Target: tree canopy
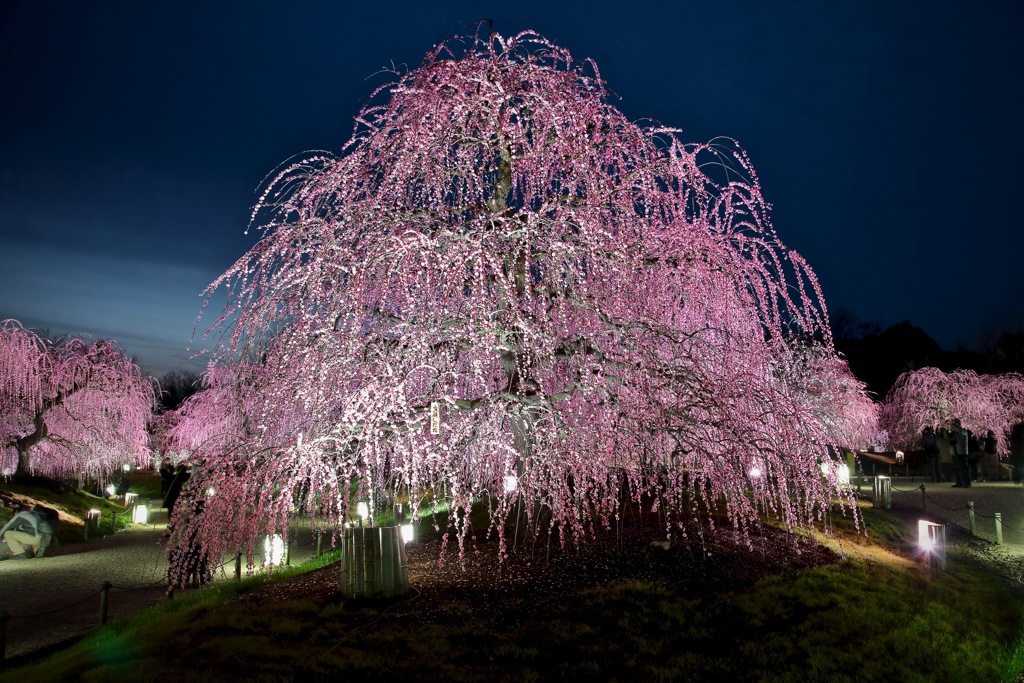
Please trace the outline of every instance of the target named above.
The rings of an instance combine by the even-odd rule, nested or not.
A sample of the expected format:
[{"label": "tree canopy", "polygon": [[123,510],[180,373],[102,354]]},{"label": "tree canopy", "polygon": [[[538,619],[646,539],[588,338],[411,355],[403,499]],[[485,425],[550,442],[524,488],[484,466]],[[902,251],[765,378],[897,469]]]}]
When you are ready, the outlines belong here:
[{"label": "tree canopy", "polygon": [[1024,376],[1016,373],[1007,373],[996,375],[980,375],[973,371],[960,369],[947,373],[932,366],[902,374],[888,395],[880,413],[881,426],[888,434],[890,442],[896,446],[908,450],[917,448],[919,438],[925,427],[940,428],[947,419],[959,418],[964,427],[981,436],[991,429],[997,438],[997,448],[1000,453],[1009,454],[1009,440],[1013,425],[1024,420]]},{"label": "tree canopy", "polygon": [[[724,500],[733,523],[745,530],[766,511],[795,526],[820,518],[837,493],[854,506],[832,475],[821,477],[826,444],[861,439],[872,412],[861,385],[832,350],[824,304],[812,269],[778,239],[748,156],[730,139],[687,145],[676,129],[633,123],[613,106],[596,66],[529,32],[512,37],[469,37],[440,44],[415,68],[380,89],[357,117],[354,134],[338,157],[322,152],[286,166],[269,181],[252,216],[263,238],[209,288],[228,290],[224,343],[205,391],[185,402],[182,412],[206,418],[182,421],[176,431],[184,443],[205,444],[202,484],[218,491],[203,506],[210,542],[251,549],[259,529],[282,526],[298,506],[318,512],[328,524],[344,518],[355,496],[379,510],[399,499],[465,509],[477,498],[491,504],[496,534],[517,499],[530,514],[545,514],[563,541],[578,540],[616,516],[623,488],[666,507],[670,535],[704,503]],[[232,431],[229,438],[204,433],[212,419]]]},{"label": "tree canopy", "polygon": [[76,337],[66,337],[53,342],[45,340],[13,320],[5,320],[0,325],[0,457],[5,474],[36,474],[55,477],[69,476],[103,478],[125,463],[149,465],[147,424],[155,401],[153,387],[132,360],[124,354],[115,342],[104,340],[89,341]]}]

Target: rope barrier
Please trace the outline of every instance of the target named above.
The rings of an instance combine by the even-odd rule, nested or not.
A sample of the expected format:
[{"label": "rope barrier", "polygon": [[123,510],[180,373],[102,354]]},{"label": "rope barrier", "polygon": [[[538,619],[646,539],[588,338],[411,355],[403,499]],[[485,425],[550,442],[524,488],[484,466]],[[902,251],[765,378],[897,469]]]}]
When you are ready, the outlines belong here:
[{"label": "rope barrier", "polygon": [[102,592],[102,590],[94,592],[83,599],[60,608],[32,614],[21,615],[9,614],[9,617],[13,619],[24,618],[34,618],[60,612],[77,606],[89,600],[94,598]]},{"label": "rope barrier", "polygon": [[915,493],[921,490],[925,499],[940,508],[947,511],[952,512],[967,510],[974,516],[997,521],[998,530],[997,534],[1001,536],[1001,530],[1008,530],[1020,532],[1024,532],[1024,528],[1020,528],[1008,525],[1002,522],[1002,513],[996,512],[989,514],[985,514],[977,511],[973,505],[973,501],[970,501],[968,505],[962,506],[951,507],[942,503],[934,497],[927,494],[927,488],[924,483],[913,489],[899,489],[892,486],[891,491],[898,493]]}]

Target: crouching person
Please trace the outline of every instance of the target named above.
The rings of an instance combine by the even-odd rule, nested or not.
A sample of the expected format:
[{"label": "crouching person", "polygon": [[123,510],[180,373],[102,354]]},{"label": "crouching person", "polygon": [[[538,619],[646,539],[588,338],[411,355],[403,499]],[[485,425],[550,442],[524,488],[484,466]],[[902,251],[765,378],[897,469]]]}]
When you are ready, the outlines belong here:
[{"label": "crouching person", "polygon": [[0,560],[13,559],[26,559],[32,557],[41,557],[50,544],[55,532],[55,522],[46,509],[36,505],[32,510],[22,510],[14,516],[0,532],[0,537],[10,550],[9,554],[0,555]]}]

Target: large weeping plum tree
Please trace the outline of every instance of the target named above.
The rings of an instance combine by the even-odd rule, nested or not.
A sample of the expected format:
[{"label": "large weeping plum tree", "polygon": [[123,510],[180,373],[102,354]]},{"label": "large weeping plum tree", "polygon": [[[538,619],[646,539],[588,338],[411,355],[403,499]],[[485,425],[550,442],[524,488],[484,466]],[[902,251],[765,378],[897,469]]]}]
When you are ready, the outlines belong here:
[{"label": "large weeping plum tree", "polygon": [[[819,520],[837,494],[852,508],[853,499],[820,471],[826,444],[858,439],[873,416],[862,387],[835,356],[816,278],[802,259],[778,242],[748,158],[732,141],[685,145],[673,129],[637,126],[612,105],[596,68],[532,33],[447,42],[430,52],[421,66],[377,91],[341,156],[318,155],[284,167],[268,184],[253,215],[264,234],[260,242],[210,287],[229,291],[221,364],[233,367],[182,409],[232,425],[231,447],[206,449],[203,483],[218,492],[205,503],[205,541],[226,550],[251,547],[261,531],[283,526],[297,506],[314,511],[330,524],[345,516],[356,495],[379,511],[396,499],[441,502],[451,510],[461,548],[471,501],[486,500],[504,552],[503,522],[519,500],[526,515],[542,515],[563,542],[576,542],[617,516],[623,490],[666,511],[667,532],[685,531],[685,518],[723,500],[732,523],[745,532],[766,511],[795,526]],[[177,433],[188,442],[189,424],[201,429],[202,419],[182,421]]]},{"label": "large weeping plum tree", "polygon": [[946,419],[959,418],[964,426],[981,436],[991,429],[998,439],[997,446],[1000,453],[1009,455],[1009,436],[1014,424],[1024,419],[1024,376],[1014,373],[995,375],[981,375],[969,370],[957,370],[947,373],[932,366],[901,374],[888,394],[880,414],[880,424],[887,432],[892,443],[904,449],[915,449],[924,428],[928,426],[939,428]]},{"label": "large weeping plum tree", "polygon": [[68,476],[102,478],[125,463],[149,464],[147,425],[155,403],[153,386],[114,342],[103,340],[89,342],[77,337],[67,337],[54,342],[45,341],[13,320],[0,321],[0,458],[3,472],[18,475],[35,474],[56,477]]}]

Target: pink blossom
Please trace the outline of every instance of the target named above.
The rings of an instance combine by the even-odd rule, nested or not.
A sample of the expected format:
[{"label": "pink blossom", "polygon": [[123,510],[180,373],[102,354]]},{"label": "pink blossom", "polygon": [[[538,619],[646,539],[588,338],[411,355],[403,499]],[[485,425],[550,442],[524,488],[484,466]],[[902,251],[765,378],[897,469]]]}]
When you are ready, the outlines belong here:
[{"label": "pink blossom", "polygon": [[[653,498],[666,514],[666,533],[679,533],[704,504],[724,504],[732,524],[746,532],[768,512],[792,527],[823,518],[837,494],[852,511],[853,497],[820,472],[827,444],[852,444],[874,429],[871,402],[833,350],[818,280],[803,259],[778,241],[749,158],[731,139],[687,145],[672,128],[637,126],[608,102],[608,92],[592,64],[581,66],[563,49],[530,32],[441,44],[418,67],[379,90],[358,116],[353,137],[338,157],[321,154],[285,166],[270,180],[253,215],[264,236],[256,246],[210,286],[228,290],[224,349],[207,378],[208,389],[183,405],[179,441],[204,458],[202,481],[218,492],[204,504],[205,542],[216,551],[259,547],[261,534],[283,527],[296,510],[308,510],[330,530],[343,521],[357,498],[380,512],[396,501],[451,510],[460,549],[468,531],[466,517],[453,512],[481,499],[491,507],[492,530],[505,548],[505,522],[516,505],[534,522],[543,517],[562,542],[578,543],[619,514],[623,487],[637,500]],[[440,433],[431,433],[431,411],[438,404]],[[765,475],[753,481],[748,471],[755,461]],[[504,493],[507,477],[516,477],[515,491]]]}]

